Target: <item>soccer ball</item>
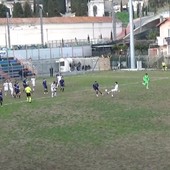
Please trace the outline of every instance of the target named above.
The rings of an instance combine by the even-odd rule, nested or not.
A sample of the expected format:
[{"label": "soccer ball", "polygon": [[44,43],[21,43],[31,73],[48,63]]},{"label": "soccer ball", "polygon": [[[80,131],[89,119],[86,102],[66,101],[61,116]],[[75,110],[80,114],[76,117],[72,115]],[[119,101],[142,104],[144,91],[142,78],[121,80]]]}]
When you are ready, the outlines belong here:
[{"label": "soccer ball", "polygon": [[109,90],[105,89],[105,93],[106,92]]}]

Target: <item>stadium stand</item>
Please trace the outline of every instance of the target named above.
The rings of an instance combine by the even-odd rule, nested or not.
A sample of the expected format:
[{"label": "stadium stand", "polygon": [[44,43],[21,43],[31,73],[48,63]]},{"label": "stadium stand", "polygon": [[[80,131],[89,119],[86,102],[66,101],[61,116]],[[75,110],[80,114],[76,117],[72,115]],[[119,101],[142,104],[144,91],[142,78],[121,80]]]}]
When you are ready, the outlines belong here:
[{"label": "stadium stand", "polygon": [[32,72],[22,64],[21,63],[19,60],[12,57],[8,58],[1,58],[0,61],[0,79],[16,78],[28,76],[31,76],[32,74]]}]

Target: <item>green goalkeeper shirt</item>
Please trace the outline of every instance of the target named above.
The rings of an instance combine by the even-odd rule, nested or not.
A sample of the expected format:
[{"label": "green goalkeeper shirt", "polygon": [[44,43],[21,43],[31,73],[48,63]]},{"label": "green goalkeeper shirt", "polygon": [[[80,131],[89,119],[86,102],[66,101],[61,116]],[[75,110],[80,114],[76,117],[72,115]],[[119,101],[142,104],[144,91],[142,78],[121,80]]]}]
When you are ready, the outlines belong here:
[{"label": "green goalkeeper shirt", "polygon": [[143,81],[147,83],[150,81],[148,80],[150,80],[148,75],[146,75],[143,77]]}]

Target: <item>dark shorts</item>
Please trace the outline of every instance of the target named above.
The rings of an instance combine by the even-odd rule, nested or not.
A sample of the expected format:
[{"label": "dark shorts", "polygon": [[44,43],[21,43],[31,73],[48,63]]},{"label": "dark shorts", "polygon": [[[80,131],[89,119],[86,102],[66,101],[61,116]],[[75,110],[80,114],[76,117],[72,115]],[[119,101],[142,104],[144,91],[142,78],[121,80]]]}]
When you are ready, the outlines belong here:
[{"label": "dark shorts", "polygon": [[26,93],[26,96],[29,97],[31,96],[31,93]]},{"label": "dark shorts", "polygon": [[3,98],[1,96],[0,98],[0,102],[3,102]]},{"label": "dark shorts", "polygon": [[47,90],[47,86],[43,86],[45,90],[46,88]]},{"label": "dark shorts", "polygon": [[24,90],[27,86],[28,85],[23,85]]},{"label": "dark shorts", "polygon": [[18,90],[16,90],[15,93],[18,94],[21,92]]}]

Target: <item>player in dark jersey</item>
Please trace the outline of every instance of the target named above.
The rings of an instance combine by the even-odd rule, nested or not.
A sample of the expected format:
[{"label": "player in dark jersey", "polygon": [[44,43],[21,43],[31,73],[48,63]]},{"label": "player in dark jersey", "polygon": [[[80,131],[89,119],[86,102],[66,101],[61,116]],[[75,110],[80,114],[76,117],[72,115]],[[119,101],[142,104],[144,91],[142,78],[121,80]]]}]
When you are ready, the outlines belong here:
[{"label": "player in dark jersey", "polygon": [[98,97],[98,93],[102,94],[102,93],[99,89],[99,85],[97,81],[96,80],[93,84],[93,88],[95,91],[97,97]]},{"label": "player in dark jersey", "polygon": [[24,78],[23,83],[23,91],[25,91],[25,89],[27,86],[27,78]]},{"label": "player in dark jersey", "polygon": [[48,94],[48,90],[46,78],[45,80],[44,78],[42,83],[44,90],[44,94]]},{"label": "player in dark jersey", "polygon": [[21,95],[19,83],[16,81],[14,85],[14,98],[18,98],[16,97],[20,98]]},{"label": "player in dark jersey", "polygon": [[3,96],[2,89],[0,89],[0,104],[2,108],[3,100]]},{"label": "player in dark jersey", "polygon": [[60,81],[60,91],[64,92],[65,82],[63,76]]}]

